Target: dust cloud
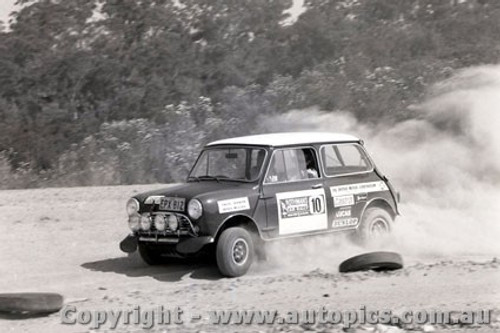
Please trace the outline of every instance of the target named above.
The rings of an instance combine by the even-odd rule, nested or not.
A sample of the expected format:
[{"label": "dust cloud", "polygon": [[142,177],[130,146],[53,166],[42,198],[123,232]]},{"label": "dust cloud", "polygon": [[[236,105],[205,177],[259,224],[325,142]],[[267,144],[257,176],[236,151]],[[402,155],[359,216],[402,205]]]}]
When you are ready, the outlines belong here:
[{"label": "dust cloud", "polygon": [[[400,206],[401,214],[390,237],[370,246],[370,250],[394,250],[403,254],[407,262],[428,262],[469,258],[491,258],[500,255],[500,129],[500,65],[462,69],[448,79],[438,83],[430,88],[427,99],[420,104],[412,106],[413,119],[397,123],[367,124],[347,112],[324,112],[315,108],[291,111],[285,114],[261,120],[266,132],[301,131],[318,131],[341,132],[353,134],[365,140],[365,146],[378,166],[388,177],[403,197]],[[315,266],[338,264],[340,260],[367,250],[358,247],[346,241],[330,238],[317,241],[294,242],[291,246],[271,245],[274,262],[305,263]]]}]

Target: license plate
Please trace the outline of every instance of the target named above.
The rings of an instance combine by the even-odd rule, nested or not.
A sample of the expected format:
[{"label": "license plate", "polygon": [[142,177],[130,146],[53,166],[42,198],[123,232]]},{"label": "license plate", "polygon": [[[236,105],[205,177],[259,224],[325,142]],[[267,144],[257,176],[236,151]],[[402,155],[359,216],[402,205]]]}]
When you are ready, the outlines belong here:
[{"label": "license plate", "polygon": [[177,211],[184,211],[185,203],[185,199],[183,198],[165,197],[161,199],[159,207],[160,210]]}]

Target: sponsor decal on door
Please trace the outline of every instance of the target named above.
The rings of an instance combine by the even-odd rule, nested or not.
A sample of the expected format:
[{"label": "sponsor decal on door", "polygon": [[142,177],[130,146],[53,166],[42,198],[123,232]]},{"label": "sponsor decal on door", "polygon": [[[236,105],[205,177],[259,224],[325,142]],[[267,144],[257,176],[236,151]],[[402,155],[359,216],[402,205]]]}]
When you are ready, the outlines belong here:
[{"label": "sponsor decal on door", "polygon": [[278,208],[279,235],[326,229],[328,224],[327,217],[327,211],[324,188],[323,189],[310,190],[289,192],[276,193]]}]

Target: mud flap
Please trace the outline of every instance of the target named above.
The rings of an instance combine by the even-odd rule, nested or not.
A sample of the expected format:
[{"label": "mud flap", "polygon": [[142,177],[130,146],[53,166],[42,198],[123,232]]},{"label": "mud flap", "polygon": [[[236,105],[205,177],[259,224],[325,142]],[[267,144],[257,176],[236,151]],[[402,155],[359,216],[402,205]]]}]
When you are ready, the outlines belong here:
[{"label": "mud flap", "polygon": [[201,237],[191,238],[183,241],[177,244],[176,249],[176,251],[182,254],[193,254],[199,251],[207,244],[213,243],[214,242],[214,238],[210,236],[203,236]]},{"label": "mud flap", "polygon": [[127,237],[123,239],[120,243],[120,248],[123,252],[127,253],[131,253],[136,251],[138,244],[137,239],[136,237],[132,235],[128,235]]}]

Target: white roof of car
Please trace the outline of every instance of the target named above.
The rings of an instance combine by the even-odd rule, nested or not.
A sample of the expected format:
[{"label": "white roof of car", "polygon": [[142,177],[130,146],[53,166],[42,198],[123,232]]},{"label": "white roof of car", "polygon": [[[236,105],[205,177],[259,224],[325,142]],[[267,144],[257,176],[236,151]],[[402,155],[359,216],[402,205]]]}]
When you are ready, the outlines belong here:
[{"label": "white roof of car", "polygon": [[286,132],[284,133],[275,133],[238,137],[220,140],[209,143],[207,146],[229,144],[253,145],[274,146],[281,146],[305,144],[317,143],[340,142],[356,142],[361,140],[354,136],[347,134],[323,132]]}]

